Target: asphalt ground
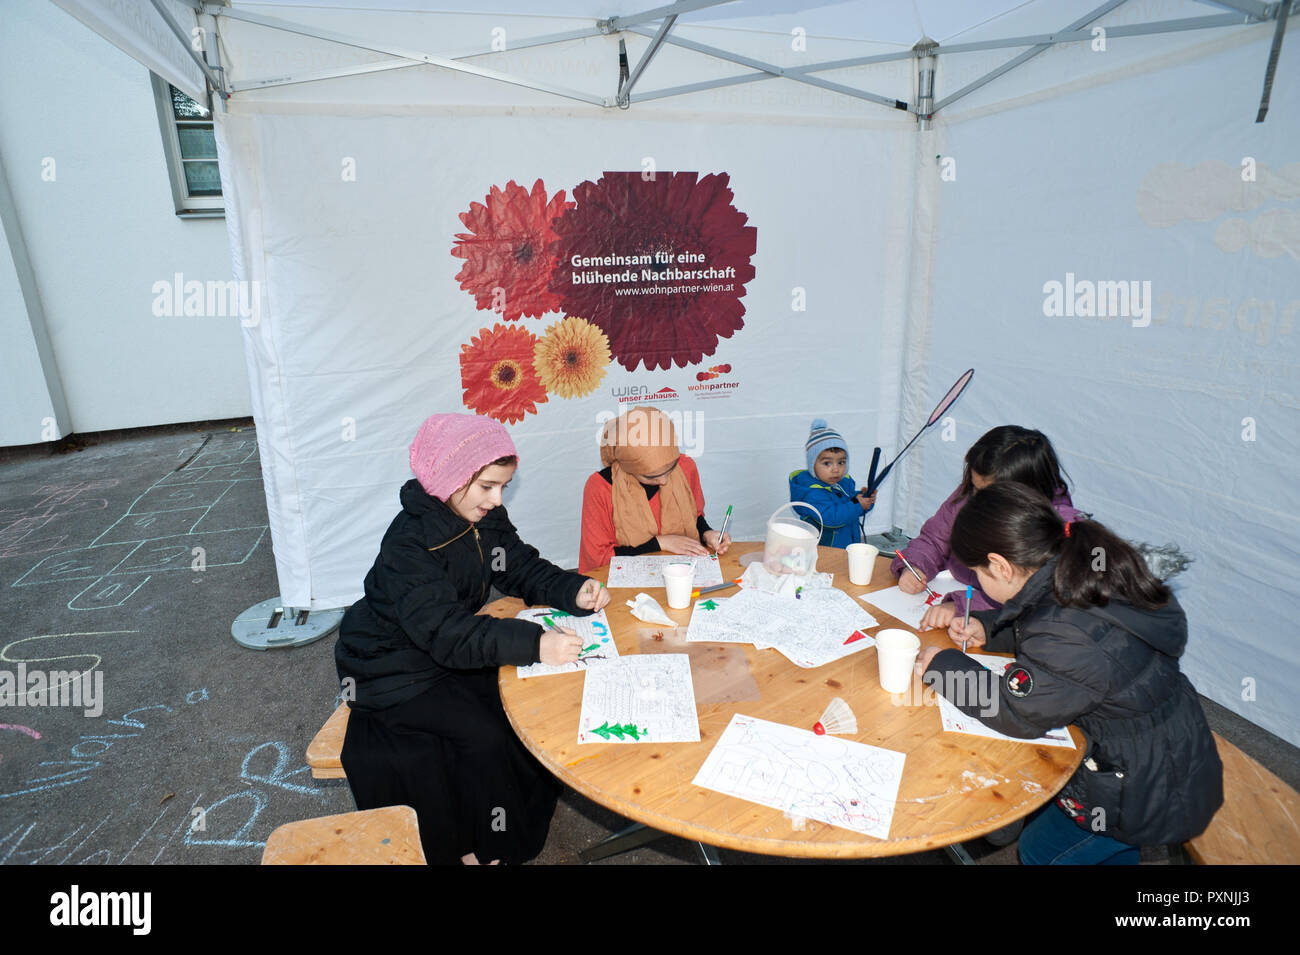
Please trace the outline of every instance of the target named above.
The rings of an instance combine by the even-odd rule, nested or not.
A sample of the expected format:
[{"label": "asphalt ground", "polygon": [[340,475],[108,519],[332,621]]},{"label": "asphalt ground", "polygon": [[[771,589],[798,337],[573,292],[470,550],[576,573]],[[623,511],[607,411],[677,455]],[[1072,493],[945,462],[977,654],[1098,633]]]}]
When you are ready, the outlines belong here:
[{"label": "asphalt ground", "polygon": [[[346,782],[314,782],[305,763],[305,747],[338,704],[332,635],[307,646],[261,652],[242,648],[231,639],[230,624],[243,610],[278,594],[252,421],[242,420],[75,437],[54,446],[0,451],[0,668],[102,673],[102,695],[82,702],[102,712],[85,716],[86,706],[0,708],[0,864],[258,864],[267,836],[282,823],[355,809]],[[578,853],[628,822],[571,791],[564,792],[539,863],[577,864]],[[1294,787],[1300,788],[1300,750],[1207,700],[1210,725]],[[695,843],[665,836],[649,845],[595,864],[691,864],[701,860]],[[966,847],[980,864],[1016,864],[1014,845],[996,850],[980,839]],[[952,864],[945,852],[845,864]],[[800,864],[804,862],[721,850],[724,863]],[[1167,862],[1164,849],[1144,850],[1145,863]]]}]

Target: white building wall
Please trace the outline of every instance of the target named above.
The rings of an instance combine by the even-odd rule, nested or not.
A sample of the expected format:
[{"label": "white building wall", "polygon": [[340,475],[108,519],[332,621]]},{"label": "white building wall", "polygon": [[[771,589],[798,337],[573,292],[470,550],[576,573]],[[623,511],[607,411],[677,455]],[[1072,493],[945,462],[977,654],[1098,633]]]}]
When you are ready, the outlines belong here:
[{"label": "white building wall", "polygon": [[[67,403],[71,430],[82,432],[249,415],[251,407],[237,317],[155,317],[153,284],[182,272],[186,280],[230,280],[231,270],[225,223],[219,218],[181,220],[174,211],[149,72],[47,0],[7,0],[0,47],[5,79],[0,85],[0,151],[44,307],[47,326]],[[43,441],[41,422],[51,403],[36,358],[29,322],[6,245],[0,276],[0,394],[0,446]],[[42,177],[53,159],[53,182]]]}]

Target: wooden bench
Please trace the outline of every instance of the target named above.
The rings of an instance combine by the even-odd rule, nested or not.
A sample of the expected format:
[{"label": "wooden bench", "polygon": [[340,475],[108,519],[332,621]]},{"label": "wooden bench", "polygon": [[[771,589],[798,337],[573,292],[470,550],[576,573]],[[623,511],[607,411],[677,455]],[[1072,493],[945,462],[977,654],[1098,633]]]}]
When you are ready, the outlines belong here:
[{"label": "wooden bench", "polygon": [[1197,864],[1294,864],[1300,861],[1300,794],[1215,732],[1214,737],[1223,766],[1224,802],[1204,833],[1187,842],[1184,848]]},{"label": "wooden bench", "polygon": [[313,739],[307,748],[307,761],[314,779],[345,779],[346,777],[341,761],[341,754],[350,710],[346,701],[334,712]]},{"label": "wooden bench", "polygon": [[309,819],[282,825],[273,831],[267,841],[261,861],[263,865],[426,865],[421,845],[416,812],[409,806],[394,806]]}]

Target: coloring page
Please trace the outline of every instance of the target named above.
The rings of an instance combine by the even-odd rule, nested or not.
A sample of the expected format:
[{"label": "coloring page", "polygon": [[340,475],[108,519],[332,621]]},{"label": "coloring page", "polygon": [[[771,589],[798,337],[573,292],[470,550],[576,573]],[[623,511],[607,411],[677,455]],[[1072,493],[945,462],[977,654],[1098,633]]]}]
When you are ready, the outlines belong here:
[{"label": "coloring page", "polygon": [[798,666],[808,668],[820,666],[851,653],[874,645],[874,640],[864,631],[878,625],[877,621],[851,597],[834,588],[804,591],[798,597],[777,595],[746,588],[726,601],[701,599],[693,612],[687,637],[688,641],[749,642],[759,648],[774,647]]},{"label": "coloring page", "polygon": [[739,622],[742,615],[731,617],[721,611],[730,598],[717,598],[709,596],[702,596],[696,600],[688,626],[686,640],[691,642],[750,643],[759,649],[766,649],[770,645],[760,642],[755,634],[744,628],[743,624]]},{"label": "coloring page", "polygon": [[618,651],[604,610],[589,616],[579,617],[551,608],[529,608],[517,614],[516,618],[529,620],[550,629],[563,627],[573,629],[583,641],[583,648],[577,662],[558,665],[550,665],[539,662],[526,667],[517,668],[518,677],[524,678],[580,671],[618,659]]},{"label": "coloring page", "polygon": [[691,563],[696,568],[692,586],[696,589],[721,584],[723,580],[718,558],[713,555],[702,557],[691,557],[679,555],[616,556],[611,561],[607,587],[611,589],[620,588],[630,588],[643,589],[664,587],[663,568],[670,563]]},{"label": "coloring page", "polygon": [[[922,618],[930,605],[927,601],[929,596],[925,591],[912,595],[906,594],[897,586],[861,595],[862,600],[903,622],[907,626],[914,630],[919,630]],[[950,572],[945,570],[929,581],[929,587],[942,596],[950,592],[963,589],[967,586],[955,580]]]},{"label": "coloring page", "polygon": [[812,819],[882,839],[888,837],[906,754],[737,714],[719,739],[693,781],[695,785],[776,809],[793,816]]},{"label": "coloring page", "polygon": [[700,736],[689,658],[686,654],[650,654],[624,657],[588,671],[585,678],[578,737],[578,743],[699,742]]}]

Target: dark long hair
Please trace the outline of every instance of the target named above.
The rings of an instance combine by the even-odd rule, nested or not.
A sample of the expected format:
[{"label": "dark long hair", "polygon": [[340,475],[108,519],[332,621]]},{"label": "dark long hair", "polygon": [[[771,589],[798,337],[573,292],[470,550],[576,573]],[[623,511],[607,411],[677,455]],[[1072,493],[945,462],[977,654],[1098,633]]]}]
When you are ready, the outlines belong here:
[{"label": "dark long hair", "polygon": [[1013,425],[1005,425],[994,428],[981,437],[966,453],[961,490],[962,497],[969,498],[975,490],[972,480],[973,472],[992,479],[995,483],[1013,481],[1024,484],[1040,492],[1050,501],[1059,493],[1069,491],[1052,444],[1042,432]]},{"label": "dark long hair", "polygon": [[1052,582],[1057,599],[1065,607],[1105,606],[1115,597],[1143,609],[1156,609],[1169,601],[1172,592],[1150,572],[1143,558],[1128,544],[1097,522],[1089,520],[1072,521],[1067,525],[1045,497],[1032,488],[1016,482],[998,482],[973,495],[958,512],[951,531],[951,551],[966,567],[986,567],[989,553],[997,553],[1017,567],[1034,572],[1054,557],[1058,559]]}]

